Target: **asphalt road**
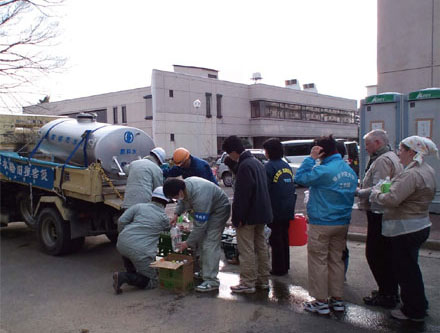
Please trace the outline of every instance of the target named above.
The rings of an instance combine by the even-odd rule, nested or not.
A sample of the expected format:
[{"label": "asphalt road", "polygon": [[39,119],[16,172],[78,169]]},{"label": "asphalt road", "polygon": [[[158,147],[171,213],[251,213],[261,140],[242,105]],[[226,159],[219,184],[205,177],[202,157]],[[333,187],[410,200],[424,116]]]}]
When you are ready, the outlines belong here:
[{"label": "asphalt road", "polygon": [[301,305],[303,301],[308,300],[306,247],[291,247],[291,270],[287,276],[272,278],[270,291],[260,291],[252,295],[233,295],[228,288],[238,282],[239,267],[222,262],[220,275],[221,287],[219,292],[204,294],[192,292],[185,294],[176,294],[161,289],[142,291],[126,287],[122,295],[113,295],[111,272],[122,269],[122,262],[114,246],[103,236],[87,238],[83,249],[77,253],[61,257],[48,256],[40,251],[35,234],[22,223],[13,223],[0,230],[1,241],[0,284],[0,332],[22,333],[33,332],[80,333],[98,332],[275,332],[440,332],[440,290],[437,285],[440,278],[440,252],[422,250],[420,262],[424,276],[426,291],[430,304],[429,316],[424,324],[403,323],[390,318],[388,310],[364,306],[362,300],[375,286],[364,256],[364,244],[360,242],[349,242],[350,262],[345,289],[346,313],[321,316],[304,312]]}]

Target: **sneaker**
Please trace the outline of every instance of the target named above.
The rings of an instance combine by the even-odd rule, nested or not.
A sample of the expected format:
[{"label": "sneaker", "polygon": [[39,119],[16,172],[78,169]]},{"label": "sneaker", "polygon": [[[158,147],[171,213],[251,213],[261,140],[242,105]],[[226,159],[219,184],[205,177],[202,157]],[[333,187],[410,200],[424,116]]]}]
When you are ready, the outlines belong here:
[{"label": "sneaker", "polygon": [[201,292],[207,292],[217,290],[219,289],[219,286],[217,285],[213,285],[209,282],[206,281],[196,287],[195,288],[196,291]]},{"label": "sneaker", "polygon": [[338,300],[331,297],[329,300],[329,305],[333,310],[337,312],[341,312],[345,311],[345,304],[342,300]]},{"label": "sneaker", "polygon": [[328,303],[321,302],[317,301],[312,301],[314,302],[305,302],[304,305],[304,309],[307,311],[311,312],[315,312],[319,314],[325,315],[330,313],[330,309],[329,308]]},{"label": "sneaker", "polygon": [[230,287],[231,291],[231,292],[236,293],[255,293],[256,291],[255,287],[250,287],[240,284],[239,285],[233,286]]},{"label": "sneaker", "polygon": [[401,320],[409,320],[419,322],[423,322],[424,320],[424,318],[411,318],[405,315],[401,310],[402,309],[396,309],[391,311],[391,316],[394,318]]},{"label": "sneaker", "polygon": [[269,283],[257,283],[256,285],[256,289],[266,290],[270,289],[270,287]]},{"label": "sneaker", "polygon": [[380,306],[382,307],[392,309],[390,308],[395,308],[397,304],[396,296],[391,296],[381,295],[377,293],[373,293],[371,294],[373,295],[364,297],[363,300],[366,305],[375,306]]}]

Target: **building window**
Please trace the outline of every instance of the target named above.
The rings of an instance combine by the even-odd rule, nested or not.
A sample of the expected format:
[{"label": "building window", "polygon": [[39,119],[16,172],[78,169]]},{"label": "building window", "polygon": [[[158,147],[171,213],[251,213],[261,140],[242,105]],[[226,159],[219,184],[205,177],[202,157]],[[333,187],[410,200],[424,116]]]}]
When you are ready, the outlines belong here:
[{"label": "building window", "polygon": [[342,123],[355,123],[355,115],[356,111],[352,110],[346,110],[316,106],[297,104],[293,104],[265,101],[260,101],[251,101],[251,118],[260,118],[285,119],[309,121],[318,121]]},{"label": "building window", "polygon": [[260,116],[260,101],[251,101],[251,118],[259,118]]},{"label": "building window", "polygon": [[127,119],[126,106],[122,106],[122,123],[125,123],[123,124],[127,123]]},{"label": "building window", "polygon": [[146,120],[150,120],[153,119],[152,112],[152,95],[150,94],[151,95],[146,95],[143,97],[146,103],[145,102],[146,112],[144,119]]},{"label": "building window", "polygon": [[213,74],[208,74],[208,78],[218,79],[216,78],[218,78],[217,75]]},{"label": "building window", "polygon": [[169,97],[172,98],[173,98],[174,94],[173,96],[173,90],[169,90]]},{"label": "building window", "polygon": [[170,141],[173,142],[175,141],[174,133],[170,133]]},{"label": "building window", "polygon": [[207,118],[211,118],[212,117],[211,112],[211,98],[212,94],[210,93],[205,93],[206,101],[206,116]]},{"label": "building window", "polygon": [[113,123],[116,124],[118,123],[118,109],[117,107],[113,107]]},{"label": "building window", "polygon": [[216,96],[216,100],[217,104],[216,102],[217,112],[217,118],[222,118],[222,106],[221,104],[222,100],[222,96],[221,94],[217,94]]}]

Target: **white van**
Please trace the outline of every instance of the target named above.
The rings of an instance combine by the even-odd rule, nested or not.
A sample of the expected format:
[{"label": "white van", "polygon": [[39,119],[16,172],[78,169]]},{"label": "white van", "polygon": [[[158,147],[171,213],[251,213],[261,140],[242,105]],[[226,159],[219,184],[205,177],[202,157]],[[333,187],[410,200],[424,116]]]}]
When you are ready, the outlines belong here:
[{"label": "white van", "polygon": [[[216,176],[218,181],[222,180],[225,186],[227,187],[231,187],[233,183],[233,177],[232,173],[229,169],[224,163],[225,157],[226,159],[227,154],[225,151],[222,155],[216,162],[217,167],[216,172]],[[267,162],[267,158],[266,157],[263,149],[246,149],[246,150],[251,152],[251,154],[261,162],[263,163],[263,164]]]},{"label": "white van", "polygon": [[[292,169],[294,174],[296,174],[296,171],[306,157],[310,156],[311,149],[314,145],[315,140],[311,139],[304,139],[302,140],[291,140],[282,142],[284,150],[284,155]],[[346,153],[343,158],[347,161],[357,174],[358,172],[358,147],[356,141],[345,141],[342,139],[336,139],[337,142],[343,142],[346,149]]]},{"label": "white van", "polygon": [[292,169],[294,174],[301,164],[306,157],[310,156],[311,149],[314,145],[314,139],[305,139],[303,140],[293,140],[285,141],[281,142],[283,146],[284,151],[284,155]]}]

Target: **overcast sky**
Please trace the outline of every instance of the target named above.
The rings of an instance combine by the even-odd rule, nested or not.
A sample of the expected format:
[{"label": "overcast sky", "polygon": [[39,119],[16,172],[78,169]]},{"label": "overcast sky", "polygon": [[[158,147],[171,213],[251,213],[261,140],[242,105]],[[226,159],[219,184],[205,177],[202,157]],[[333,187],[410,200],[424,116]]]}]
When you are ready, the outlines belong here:
[{"label": "overcast sky", "polygon": [[366,95],[365,85],[376,84],[376,43],[377,17],[375,0],[288,0],[284,1],[230,0],[215,1],[201,0],[67,0],[61,12],[62,43],[53,51],[68,58],[68,65],[62,74],[50,76],[35,85],[42,94],[32,102],[37,103],[39,98],[49,95],[53,101],[148,86],[150,82],[152,69],[172,71],[172,64],[206,67],[219,70],[219,79],[249,84],[253,72],[260,72],[263,78],[262,83],[284,87],[285,79],[298,79],[301,84],[314,82],[320,93],[359,100]]}]

